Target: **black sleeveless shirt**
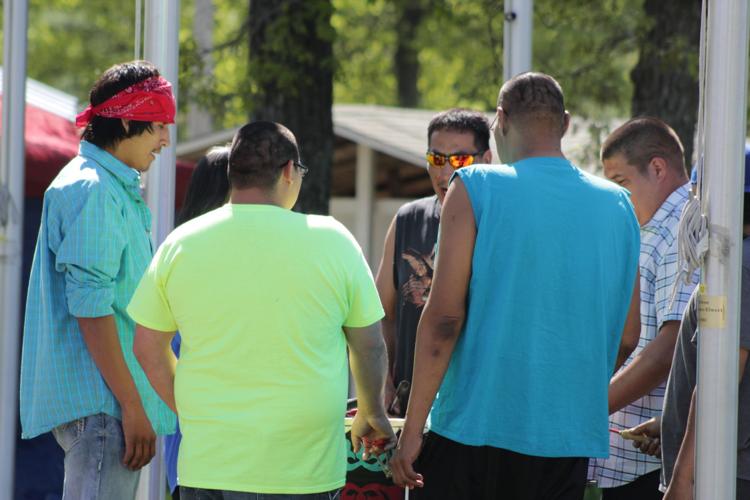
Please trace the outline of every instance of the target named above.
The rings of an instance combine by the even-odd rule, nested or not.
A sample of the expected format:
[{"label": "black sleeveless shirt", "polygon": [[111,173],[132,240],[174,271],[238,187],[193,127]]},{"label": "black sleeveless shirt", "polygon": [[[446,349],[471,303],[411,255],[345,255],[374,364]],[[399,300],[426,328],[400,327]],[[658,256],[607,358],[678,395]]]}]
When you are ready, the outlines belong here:
[{"label": "black sleeveless shirt", "polygon": [[[396,343],[393,379],[397,386],[403,379],[411,383],[412,378],[416,331],[419,320],[431,288],[433,273],[441,206],[435,195],[410,202],[402,206],[397,213],[396,218],[393,271],[394,285],[397,292],[396,323]],[[406,401],[401,401],[402,412],[406,410]]]}]

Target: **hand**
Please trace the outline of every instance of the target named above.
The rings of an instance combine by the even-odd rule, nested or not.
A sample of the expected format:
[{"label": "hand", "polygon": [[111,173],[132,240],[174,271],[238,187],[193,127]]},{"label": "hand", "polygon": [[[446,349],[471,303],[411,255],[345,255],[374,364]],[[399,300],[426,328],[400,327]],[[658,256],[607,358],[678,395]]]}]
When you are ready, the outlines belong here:
[{"label": "hand", "polygon": [[693,481],[686,479],[681,479],[678,477],[673,477],[662,500],[693,500]]},{"label": "hand", "polygon": [[637,448],[643,453],[657,457],[661,457],[660,436],[660,417],[654,417],[632,428],[627,430],[627,433],[638,436],[642,436],[644,439],[633,441],[633,447]]},{"label": "hand", "polygon": [[423,437],[421,431],[414,433],[402,433],[395,452],[390,462],[391,471],[393,476],[393,482],[399,486],[411,489],[424,486],[423,476],[413,470],[413,464],[416,460],[421,450]]},{"label": "hand", "polygon": [[122,462],[124,466],[131,470],[140,470],[144,465],[148,464],[155,454],[156,436],[149,420],[144,411],[142,405],[133,405],[122,407],[122,425],[125,444],[125,451]]},{"label": "hand", "polygon": [[396,437],[388,419],[384,413],[376,415],[371,415],[359,408],[353,420],[351,430],[351,439],[353,450],[356,454],[364,444],[364,449],[362,457],[365,461],[372,455],[377,456],[384,452],[393,448],[396,444]]}]

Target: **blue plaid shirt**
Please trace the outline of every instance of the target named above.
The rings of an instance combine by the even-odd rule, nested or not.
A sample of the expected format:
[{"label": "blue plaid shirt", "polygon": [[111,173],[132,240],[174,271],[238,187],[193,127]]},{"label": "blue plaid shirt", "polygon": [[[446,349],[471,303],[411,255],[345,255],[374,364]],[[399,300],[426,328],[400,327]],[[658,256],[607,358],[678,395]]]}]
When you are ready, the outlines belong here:
[{"label": "blue plaid shirt", "polygon": [[[638,345],[623,366],[628,366],[639,353],[657,336],[663,324],[668,321],[680,321],[700,275],[697,269],[688,285],[680,280],[678,264],[678,232],[681,213],[689,197],[690,184],[686,184],[675,190],[664,202],[649,221],[641,227],[640,265],[641,331]],[[608,459],[591,459],[589,467],[589,478],[597,480],[599,486],[605,488],[617,487],[634,481],[640,477],[660,468],[661,460],[642,453],[617,434],[610,433],[610,455]],[[649,393],[610,416],[610,427],[619,430],[631,428],[655,416],[661,415],[666,384],[666,379]],[[675,285],[678,288],[672,301]]]},{"label": "blue plaid shirt", "polygon": [[104,413],[120,419],[120,408],[88,352],[76,319],[114,315],[124,357],[140,395],[145,410],[157,435],[171,433],[175,426],[175,416],[152,389],[132,351],[135,323],[126,312],[126,307],[152,256],[151,215],[140,193],[140,174],[97,146],[82,141],[78,156],[62,169],[45,193],[41,224],[30,277],[26,308],[21,369],[20,410],[23,438],[31,438],[64,423],[93,414]]}]

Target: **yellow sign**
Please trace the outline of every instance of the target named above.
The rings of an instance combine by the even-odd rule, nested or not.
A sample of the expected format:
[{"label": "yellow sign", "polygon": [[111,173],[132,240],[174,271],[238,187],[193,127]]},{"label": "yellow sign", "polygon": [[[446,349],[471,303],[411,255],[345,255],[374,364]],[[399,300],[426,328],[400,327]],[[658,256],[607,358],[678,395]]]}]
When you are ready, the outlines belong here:
[{"label": "yellow sign", "polygon": [[700,294],[699,299],[698,315],[699,321],[699,326],[703,328],[724,328],[726,323],[726,296],[713,296]]}]

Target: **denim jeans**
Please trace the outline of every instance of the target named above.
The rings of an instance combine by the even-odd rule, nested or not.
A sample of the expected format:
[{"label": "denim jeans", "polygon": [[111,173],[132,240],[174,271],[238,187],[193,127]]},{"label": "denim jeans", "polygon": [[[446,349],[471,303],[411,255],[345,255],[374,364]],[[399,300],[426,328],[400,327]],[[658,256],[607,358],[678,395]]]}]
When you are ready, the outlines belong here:
[{"label": "denim jeans", "polygon": [[127,469],[121,462],[125,446],[121,422],[114,417],[100,413],[60,425],[52,431],[55,438],[65,453],[64,464],[65,474],[63,492],[63,500],[85,500],[134,499],[138,483],[140,472]]},{"label": "denim jeans", "polygon": [[340,500],[340,490],[336,490],[328,492],[307,494],[272,494],[230,491],[226,490],[216,490],[196,488],[180,486],[180,499],[183,500]]}]

